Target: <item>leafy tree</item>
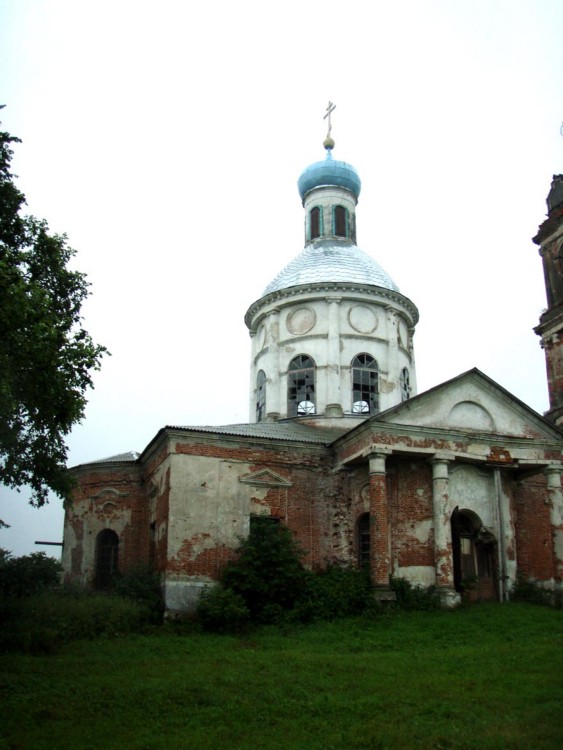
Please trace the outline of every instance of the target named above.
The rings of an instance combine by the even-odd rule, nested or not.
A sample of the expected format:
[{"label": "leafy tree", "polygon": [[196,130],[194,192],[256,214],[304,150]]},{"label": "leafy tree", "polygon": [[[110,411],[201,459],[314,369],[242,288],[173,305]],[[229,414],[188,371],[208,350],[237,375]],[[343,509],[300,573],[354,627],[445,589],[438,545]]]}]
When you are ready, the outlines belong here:
[{"label": "leafy tree", "polygon": [[92,384],[91,372],[99,368],[106,347],[95,344],[81,325],[80,309],[88,293],[88,285],[84,274],[69,269],[68,264],[75,253],[67,244],[67,236],[50,234],[46,221],[21,214],[26,198],[15,184],[10,168],[13,153],[12,144],[20,142],[18,138],[0,130],[0,482],[11,487],[29,485],[32,491],[31,504],[40,506],[47,502],[49,489],[65,500],[71,496],[72,480],[66,469],[67,448],[63,439],[83,416],[86,403],[85,392]]},{"label": "leafy tree", "polygon": [[32,595],[42,590],[58,585],[61,566],[59,562],[42,552],[38,552],[19,557],[14,557],[6,550],[0,548],[0,597],[13,596],[20,597]]}]

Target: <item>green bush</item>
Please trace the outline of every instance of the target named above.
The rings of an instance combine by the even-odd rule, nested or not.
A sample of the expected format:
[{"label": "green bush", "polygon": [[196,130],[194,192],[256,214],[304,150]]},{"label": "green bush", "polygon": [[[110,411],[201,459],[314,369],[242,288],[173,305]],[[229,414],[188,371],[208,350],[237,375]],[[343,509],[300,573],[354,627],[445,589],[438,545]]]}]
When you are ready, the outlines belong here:
[{"label": "green bush", "polygon": [[136,602],[146,608],[150,611],[155,622],[161,620],[164,610],[160,582],[160,577],[155,573],[146,567],[142,566],[133,569],[124,574],[120,574],[114,578],[112,588],[113,592],[117,595]]},{"label": "green bush", "polygon": [[241,632],[249,624],[250,613],[242,596],[232,590],[217,586],[206,588],[198,604],[197,613],[198,619],[204,629],[212,632],[229,633]]},{"label": "green bush", "polygon": [[13,557],[10,552],[0,548],[0,597],[25,597],[59,584],[59,579],[62,568],[59,562],[53,558],[49,557],[43,552],[39,552],[19,557]]},{"label": "green bush", "polygon": [[232,591],[242,597],[253,621],[261,623],[270,623],[278,621],[285,612],[292,610],[305,594],[308,575],[301,562],[302,552],[287,527],[272,523],[270,519],[253,519],[249,536],[239,547],[237,560],[229,564],[225,570],[221,581],[224,588]]},{"label": "green bush", "polygon": [[32,652],[51,651],[65,643],[78,639],[89,639],[103,636],[112,637],[145,630],[152,619],[152,614],[147,607],[114,594],[96,593],[78,589],[61,588],[54,590],[41,592],[25,598],[10,598],[4,610],[0,630],[0,651],[15,650]]},{"label": "green bush", "polygon": [[427,611],[439,608],[440,603],[433,587],[425,588],[418,586],[413,586],[408,580],[401,578],[392,578],[390,582],[391,588],[396,594],[396,605],[402,609],[409,610],[422,610]]},{"label": "green bush", "polygon": [[515,601],[524,601],[529,603],[547,606],[553,604],[553,596],[551,592],[544,589],[536,583],[519,577],[514,586],[511,593],[511,599]]},{"label": "green bush", "polygon": [[349,566],[332,565],[318,573],[308,575],[305,596],[298,606],[296,614],[301,621],[314,620],[331,620],[337,618],[361,614],[375,606],[370,587],[369,576],[365,571],[361,571]]}]

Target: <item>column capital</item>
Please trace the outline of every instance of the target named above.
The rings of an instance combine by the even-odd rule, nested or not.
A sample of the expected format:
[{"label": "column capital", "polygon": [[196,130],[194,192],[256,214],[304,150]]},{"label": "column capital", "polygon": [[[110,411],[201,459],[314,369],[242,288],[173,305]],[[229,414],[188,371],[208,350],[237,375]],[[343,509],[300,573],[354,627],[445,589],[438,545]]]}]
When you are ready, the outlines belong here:
[{"label": "column capital", "polygon": [[561,490],[561,478],[562,468],[561,463],[558,462],[550,464],[544,470],[546,477],[548,491],[554,491]]},{"label": "column capital", "polygon": [[431,458],[430,457],[429,462],[433,465],[437,465],[441,464],[445,465],[449,465],[451,459],[441,456],[435,456]]},{"label": "column capital", "polygon": [[386,473],[385,460],[386,462],[386,454],[373,452],[369,454],[369,475],[381,475]]}]

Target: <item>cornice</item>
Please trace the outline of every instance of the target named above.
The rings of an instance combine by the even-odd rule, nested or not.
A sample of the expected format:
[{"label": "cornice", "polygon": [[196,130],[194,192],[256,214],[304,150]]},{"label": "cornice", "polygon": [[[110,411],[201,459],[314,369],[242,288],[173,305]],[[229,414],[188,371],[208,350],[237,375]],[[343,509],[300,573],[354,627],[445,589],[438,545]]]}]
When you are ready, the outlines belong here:
[{"label": "cornice", "polygon": [[411,300],[400,293],[393,290],[366,284],[351,283],[338,281],[339,282],[319,282],[294,286],[275,291],[256,300],[248,309],[244,319],[248,329],[252,332],[260,321],[256,316],[262,308],[280,301],[288,301],[292,298],[306,294],[326,296],[328,294],[333,294],[337,293],[341,296],[354,294],[368,295],[379,300],[388,300],[405,308],[412,319],[412,326],[417,325],[419,318],[418,309]]}]

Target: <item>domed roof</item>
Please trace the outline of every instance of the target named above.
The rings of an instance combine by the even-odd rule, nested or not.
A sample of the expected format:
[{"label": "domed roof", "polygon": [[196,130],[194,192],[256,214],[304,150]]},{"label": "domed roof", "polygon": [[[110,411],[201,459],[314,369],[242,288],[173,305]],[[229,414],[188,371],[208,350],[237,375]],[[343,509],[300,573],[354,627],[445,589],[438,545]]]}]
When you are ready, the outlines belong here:
[{"label": "domed roof", "polygon": [[327,156],[325,160],[313,163],[303,171],[298,180],[298,191],[303,201],[305,194],[314,188],[322,186],[337,186],[345,188],[349,190],[358,198],[361,190],[361,181],[357,172],[354,167],[342,161],[334,160],[331,155],[330,151],[327,151]]},{"label": "domed roof", "polygon": [[319,240],[309,245],[274,278],[264,291],[262,296],[291,287],[304,284],[335,282],[366,284],[399,292],[398,286],[376,261],[355,245],[347,241],[331,240]]}]

